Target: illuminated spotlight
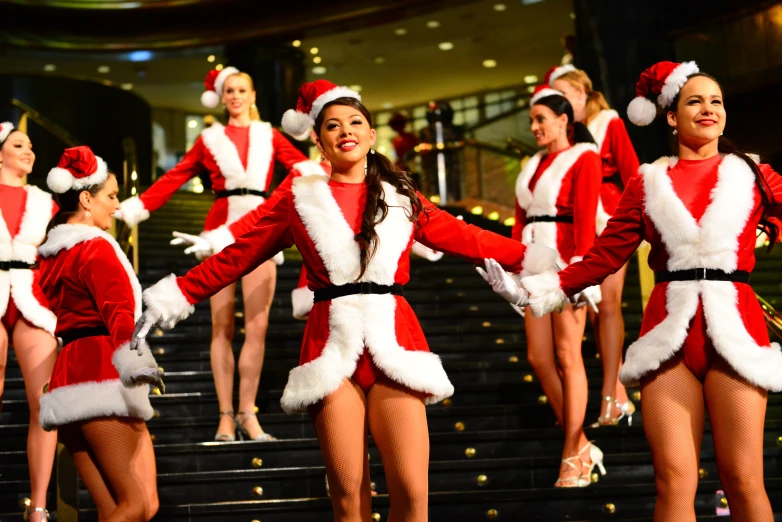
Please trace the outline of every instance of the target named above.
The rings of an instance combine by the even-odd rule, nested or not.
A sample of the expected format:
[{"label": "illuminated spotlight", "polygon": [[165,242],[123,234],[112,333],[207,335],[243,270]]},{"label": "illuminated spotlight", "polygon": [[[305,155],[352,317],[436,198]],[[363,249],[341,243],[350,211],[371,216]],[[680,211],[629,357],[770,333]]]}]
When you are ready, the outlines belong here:
[{"label": "illuminated spotlight", "polygon": [[376,64],[382,64],[385,62],[385,58],[382,56],[377,56],[373,58],[373,62]]},{"label": "illuminated spotlight", "polygon": [[97,72],[101,74],[105,74],[110,72],[110,66],[106,65],[102,65],[97,68]]},{"label": "illuminated spotlight", "polygon": [[432,29],[440,27],[440,22],[435,20],[431,20],[426,23],[426,25],[428,28],[432,28]]},{"label": "illuminated spotlight", "polygon": [[202,185],[197,185],[193,187],[193,192],[199,194],[204,192],[204,186]]},{"label": "illuminated spotlight", "polygon": [[453,49],[455,45],[451,42],[442,42],[438,44],[438,48],[443,51],[448,51]]},{"label": "illuminated spotlight", "polygon": [[527,75],[523,78],[525,83],[529,84],[533,84],[537,83],[539,79],[538,76],[534,75]]},{"label": "illuminated spotlight", "polygon": [[534,92],[536,88],[536,86],[535,85],[531,85],[527,87],[527,92],[531,93],[535,93]]},{"label": "illuminated spotlight", "polygon": [[320,56],[315,56],[313,59],[313,63],[317,64],[321,63],[322,59]]},{"label": "illuminated spotlight", "polygon": [[496,60],[492,59],[487,59],[482,62],[483,67],[488,68],[493,68],[497,66],[497,64]]},{"label": "illuminated spotlight", "polygon": [[439,204],[441,201],[441,199],[439,195],[436,194],[431,196],[430,201],[435,204]]},{"label": "illuminated spotlight", "polygon": [[133,84],[131,83],[123,83],[122,82],[121,87],[123,90],[129,90],[133,89]]},{"label": "illuminated spotlight", "polygon": [[217,64],[215,67],[216,70],[221,71],[222,71],[224,67],[223,64]]},{"label": "illuminated spotlight", "polygon": [[56,65],[52,64],[46,64],[45,66],[44,64],[43,70],[46,72],[52,72],[56,71]]},{"label": "illuminated spotlight", "polygon": [[506,226],[512,227],[514,226],[516,222],[515,217],[509,217],[503,221],[503,224]]},{"label": "illuminated spotlight", "polygon": [[500,212],[495,211],[488,214],[487,217],[489,220],[498,221],[500,216],[499,213]]},{"label": "illuminated spotlight", "polygon": [[310,49],[310,53],[314,55],[318,54],[319,50],[317,47],[313,47]]},{"label": "illuminated spotlight", "polygon": [[295,40],[292,42],[292,46],[296,47],[300,47],[301,45],[301,41],[299,40]]},{"label": "illuminated spotlight", "polygon": [[493,9],[496,11],[501,12],[505,11],[507,8],[508,7],[504,4],[502,3],[498,3],[493,5]]},{"label": "illuminated spotlight", "polygon": [[152,52],[145,50],[138,51],[129,52],[128,59],[133,62],[142,62],[151,60],[153,55]]},{"label": "illuminated spotlight", "polygon": [[570,13],[570,18],[573,20],[577,19],[576,18],[576,14],[573,12]]},{"label": "illuminated spotlight", "polygon": [[382,108],[385,109],[392,109],[394,106],[395,105],[391,102],[386,102],[382,104]]},{"label": "illuminated spotlight", "polygon": [[137,191],[136,192],[136,187],[132,187],[131,190],[131,194],[134,195],[135,195]]},{"label": "illuminated spotlight", "polygon": [[481,215],[483,214],[483,210],[482,206],[475,206],[469,211],[474,215]]},{"label": "illuminated spotlight", "polygon": [[398,28],[394,30],[394,34],[398,36],[403,36],[407,34],[407,30],[404,28]]},{"label": "illuminated spotlight", "polygon": [[362,86],[357,84],[352,84],[354,85],[349,85],[349,89],[359,93],[362,91]]},{"label": "illuminated spotlight", "polygon": [[539,3],[540,3],[544,0],[521,0],[522,5],[531,5]]},{"label": "illuminated spotlight", "polygon": [[188,127],[192,129],[197,127],[198,123],[196,120],[192,119],[188,121]]},{"label": "illuminated spotlight", "polygon": [[216,59],[215,55],[210,55],[207,57],[207,61],[210,63],[213,63]]},{"label": "illuminated spotlight", "polygon": [[327,68],[323,66],[317,66],[312,68],[313,75],[314,74],[318,75],[322,75],[327,72]]},{"label": "illuminated spotlight", "polygon": [[133,181],[137,180],[138,176],[136,170],[132,171],[131,178]]}]

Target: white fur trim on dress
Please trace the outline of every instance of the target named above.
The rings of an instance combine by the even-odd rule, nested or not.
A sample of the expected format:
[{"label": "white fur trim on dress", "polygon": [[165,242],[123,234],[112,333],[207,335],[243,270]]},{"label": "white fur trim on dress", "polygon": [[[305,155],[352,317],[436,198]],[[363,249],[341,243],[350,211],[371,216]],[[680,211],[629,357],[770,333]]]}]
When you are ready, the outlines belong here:
[{"label": "white fur trim on dress", "polygon": [[114,351],[112,358],[112,362],[120,377],[121,382],[128,387],[136,385],[132,378],[137,371],[146,368],[158,369],[158,366],[149,346],[146,346],[146,343],[142,343],[141,350],[130,350],[130,342],[126,342]]},{"label": "white fur trim on dress", "polygon": [[353,98],[361,102],[362,99],[359,93],[343,86],[338,86],[322,94],[313,101],[310,116],[313,121],[316,120],[320,113],[327,104],[334,101],[339,98]]},{"label": "white fur trim on dress", "polygon": [[225,128],[222,124],[216,123],[201,132],[203,143],[216,162],[221,174],[225,179],[225,190],[245,188],[261,191],[267,190],[269,173],[273,165],[273,130],[270,124],[266,122],[254,121],[250,124],[249,135],[249,145],[246,171],[243,165],[235,145],[225,133]]},{"label": "white fur trim on dress", "polygon": [[97,164],[97,170],[88,176],[80,178],[74,177],[71,172],[66,169],[56,167],[51,169],[47,177],[47,185],[53,192],[61,194],[71,190],[80,190],[94,186],[100,185],[108,179],[108,169],[107,165],[103,159],[96,156]]},{"label": "white fur trim on dress", "polygon": [[234,243],[235,239],[229,228],[225,225],[222,225],[214,230],[205,231],[200,234],[201,237],[207,240],[212,248],[212,253],[215,254],[222,251],[226,247]]},{"label": "white fur trim on dress", "polygon": [[564,94],[560,91],[554,89],[548,88],[544,88],[536,93],[531,97],[529,102],[530,106],[534,105],[543,98],[551,96],[560,96],[564,97]]},{"label": "white fur trim on dress", "polygon": [[175,324],[191,315],[195,309],[194,305],[190,303],[179,287],[175,274],[170,274],[145,290],[143,293],[144,302],[147,308],[147,313],[150,313],[153,318],[160,319],[161,325],[165,328],[172,328]]},{"label": "white fur trim on dress", "polygon": [[303,287],[295,288],[291,293],[293,317],[300,320],[306,320],[314,304],[314,292],[305,286]]},{"label": "white fur trim on dress", "polygon": [[668,108],[680,90],[687,81],[689,76],[699,72],[697,64],[693,61],[680,63],[668,76],[665,80],[664,84],[658,99],[658,104],[663,108]]},{"label": "white fur trim on dress", "polygon": [[315,175],[328,176],[328,175],[320,164],[314,161],[310,160],[306,160],[294,164],[292,170],[296,170],[300,175],[304,176],[311,175]]},{"label": "white fur trim on dress", "polygon": [[597,145],[598,149],[602,152],[608,128],[613,120],[620,118],[616,110],[602,110],[597,113],[589,123],[587,126]]},{"label": "white fur trim on dress", "polygon": [[151,419],[154,412],[149,400],[149,386],[144,384],[126,388],[118,378],[104,381],[81,383],[60,387],[43,394],[40,400],[40,423],[45,430],[50,431],[60,426],[78,421],[111,416],[139,418],[145,420]]},{"label": "white fur trim on dress", "polygon": [[10,269],[10,277],[11,297],[23,317],[35,326],[47,332],[53,336],[56,328],[57,319],[54,313],[49,309],[42,305],[33,293],[34,277],[33,271],[29,269]]},{"label": "white fur trim on dress", "polygon": [[529,277],[525,277],[521,279],[521,286],[529,293],[529,305],[536,317],[541,317],[556,310],[559,310],[569,302],[568,298],[561,289],[559,275],[553,271],[548,271]]},{"label": "white fur trim on dress", "polygon": [[132,227],[146,220],[150,217],[150,212],[146,209],[142,200],[138,196],[134,196],[125,200],[120,203],[122,220],[130,226]]}]

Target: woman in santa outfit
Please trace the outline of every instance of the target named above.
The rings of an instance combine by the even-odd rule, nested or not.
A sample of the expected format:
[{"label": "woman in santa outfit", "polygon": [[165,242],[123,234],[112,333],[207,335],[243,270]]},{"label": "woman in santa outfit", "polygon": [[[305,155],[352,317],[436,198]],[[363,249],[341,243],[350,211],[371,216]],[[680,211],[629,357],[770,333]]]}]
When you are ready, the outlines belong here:
[{"label": "woman in santa outfit", "polygon": [[112,226],[112,216],[119,208],[116,177],[108,171],[106,164],[86,146],[66,149],[58,164],[48,175],[47,184],[58,196],[60,210],[54,218],[46,242],[39,248],[41,285],[58,318],[56,333],[62,346],[47,390],[42,396],[40,419],[45,430],[59,429],[59,437],[71,454],[77,469],[98,510],[98,519],[108,522],[149,521],[157,510],[156,469],[152,442],[145,423],[154,414],[149,399],[149,383],[164,390],[160,371],[148,346],[139,342],[135,352],[129,349],[135,322],[141,315],[141,289],[132,267],[115,240],[106,231]]},{"label": "woman in santa outfit", "polygon": [[[562,93],[542,84],[531,99],[530,117],[532,132],[542,150],[530,158],[519,175],[516,186],[516,221],[511,236],[526,245],[538,244],[558,251],[558,263],[563,266],[579,260],[595,240],[595,220],[601,176],[600,159],[589,132],[583,124],[575,122],[572,107]],[[587,379],[581,352],[581,345],[586,319],[586,304],[596,305],[600,301],[599,287],[583,291],[577,304],[567,306],[563,312],[539,318],[529,314],[525,315],[528,359],[559,422],[566,431],[558,487],[583,487],[590,484],[591,470],[598,465],[603,472],[602,453],[586,439],[583,428],[587,402]]]},{"label": "woman in santa outfit", "polygon": [[[296,244],[301,253],[316,300],[306,324],[299,365],[291,371],[280,403],[286,412],[310,411],[326,464],[335,521],[364,521],[370,518],[370,486],[367,456],[367,430],[371,433],[383,459],[391,497],[390,521],[422,522],[428,520],[428,466],[429,442],[424,405],[438,402],[454,392],[439,358],[430,352],[416,317],[402,294],[409,277],[409,249],[414,239],[432,248],[476,262],[495,254],[504,268],[519,273],[526,248],[519,243],[469,225],[436,208],[415,190],[409,175],[396,169],[391,161],[372,149],[376,137],[369,113],[355,92],[322,79],[302,86],[296,112],[287,112],[282,125],[293,135],[301,135],[314,125],[319,147],[332,166],[331,177],[320,175],[298,176],[274,208],[233,244],[178,279],[171,275],[145,291],[146,312],[136,329],[140,337],[157,325],[168,328],[194,311],[192,306],[255,268],[281,249]],[[553,266],[553,257],[539,256],[540,266]],[[513,284],[508,278],[498,285],[499,292]]]},{"label": "woman in santa outfit", "polygon": [[[587,126],[597,145],[602,162],[603,173],[597,217],[597,234],[602,234],[609,219],[614,213],[624,187],[638,171],[639,162],[623,121],[615,110],[611,109],[602,94],[592,89],[592,82],[585,72],[569,65],[552,68],[547,75],[547,83],[564,94],[573,107],[575,119]],[[618,380],[624,344],[625,327],[622,312],[622,292],[627,268],[627,264],[606,279],[600,286],[602,299],[598,306],[598,313],[588,310],[595,332],[603,369],[602,403],[600,417],[591,427],[617,425],[624,418],[631,424],[635,406],[629,399],[625,388]]]},{"label": "woman in santa outfit", "polygon": [[773,514],[764,488],[763,471],[764,422],[768,391],[782,391],[782,354],[779,345],[770,343],[763,313],[748,282],[753,268],[756,231],[764,217],[782,215],[782,178],[770,168],[735,150],[722,136],[727,117],[720,85],[691,62],[680,63],[660,62],[644,72],[636,86],[636,96],[627,110],[633,123],[647,126],[656,116],[656,106],[648,98],[657,99],[678,141],[679,157],[664,157],[640,168],[640,175],[631,179],[608,226],[581,262],[570,265],[564,271],[533,276],[522,281],[535,314],[545,314],[567,302],[568,298],[620,269],[644,239],[652,245],[648,261],[657,281],[646,309],[639,339],[629,347],[619,378],[627,385],[640,381],[645,432],[651,446],[657,489],[655,521],[695,522],[694,502],[698,484],[698,464],[704,424],[704,405],[708,410],[720,477],[734,521],[772,522]]},{"label": "woman in santa outfit", "polygon": [[[230,116],[227,127],[217,123],[204,130],[180,163],[139,196],[128,199],[122,203],[120,215],[129,225],[135,225],[164,204],[184,183],[203,172],[210,175],[217,199],[207,215],[202,236],[210,252],[218,252],[235,240],[231,226],[249,212],[265,202],[271,181],[276,159],[288,169],[309,170],[313,164],[285,138],[268,123],[260,121],[255,105],[256,95],[251,77],[231,66],[220,71],[212,70],[205,81],[207,90],[202,96],[202,104],[213,109],[221,100]],[[212,322],[211,362],[220,412],[220,421],[215,437],[216,441],[233,441],[235,432],[255,440],[274,440],[271,435],[264,433],[255,414],[255,402],[265,354],[265,337],[268,325],[268,317],[275,290],[276,266],[268,261],[243,277],[244,319],[245,340],[239,358],[239,408],[234,415],[233,398],[235,360],[233,352],[235,285],[230,285],[210,298]],[[276,259],[282,262],[280,252]]]},{"label": "woman in santa outfit", "polygon": [[15,129],[10,122],[0,123],[0,314],[2,321],[0,328],[0,401],[2,396],[8,344],[11,339],[23,377],[30,414],[27,444],[27,452],[31,487],[30,506],[25,509],[25,520],[47,520],[46,494],[50,480],[56,445],[56,434],[44,432],[39,422],[39,407],[42,391],[51,374],[57,355],[57,344],[54,335],[56,320],[39,286],[37,272],[31,269],[36,262],[38,245],[45,239],[47,223],[57,210],[51,195],[31,185],[25,185],[25,177],[31,173],[35,159],[30,138],[23,132]]}]

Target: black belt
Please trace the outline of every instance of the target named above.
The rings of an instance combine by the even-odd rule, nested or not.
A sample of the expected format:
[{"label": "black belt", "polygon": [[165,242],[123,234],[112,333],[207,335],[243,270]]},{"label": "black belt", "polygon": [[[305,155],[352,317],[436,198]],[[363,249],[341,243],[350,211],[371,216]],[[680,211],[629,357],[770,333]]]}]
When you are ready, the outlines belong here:
[{"label": "black belt", "polygon": [[11,269],[30,269],[35,265],[24,262],[20,261],[4,261],[0,263],[0,271],[7,271]]},{"label": "black belt", "polygon": [[546,222],[569,223],[573,223],[574,221],[573,216],[561,215],[556,215],[554,216],[530,216],[526,219],[531,223],[540,222]]},{"label": "black belt", "polygon": [[655,284],[676,281],[698,281],[702,280],[713,281],[724,281],[750,284],[751,273],[746,271],[736,271],[729,273],[721,270],[701,268],[672,271],[663,271],[655,273]]},{"label": "black belt", "polygon": [[109,336],[110,334],[109,330],[103,325],[99,326],[79,328],[64,331],[58,335],[58,338],[62,347],[77,340],[89,337],[104,336]]},{"label": "black belt", "polygon": [[620,174],[618,172],[610,176],[602,178],[602,183],[610,183],[614,184],[621,189],[624,189],[624,185]]},{"label": "black belt", "polygon": [[227,190],[219,191],[213,191],[217,199],[232,196],[243,195],[253,195],[268,198],[268,195],[266,191],[261,191],[253,189],[241,188],[236,189]]},{"label": "black belt", "polygon": [[349,295],[364,294],[384,294],[403,295],[403,285],[399,284],[388,285],[384,285],[368,282],[354,283],[318,289],[314,290],[314,302],[326,301]]}]

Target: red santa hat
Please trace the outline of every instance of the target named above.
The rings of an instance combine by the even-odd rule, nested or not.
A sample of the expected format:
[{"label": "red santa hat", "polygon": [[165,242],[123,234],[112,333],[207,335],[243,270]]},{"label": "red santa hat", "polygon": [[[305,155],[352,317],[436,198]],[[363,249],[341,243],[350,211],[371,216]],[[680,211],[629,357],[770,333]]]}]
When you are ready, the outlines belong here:
[{"label": "red santa hat", "polygon": [[690,75],[699,72],[699,68],[694,61],[679,63],[663,61],[651,66],[642,73],[636,85],[636,97],[629,103],[627,111],[628,117],[635,125],[642,126],[649,125],[657,115],[657,110],[653,101],[649,99],[653,94],[657,96],[656,100],[659,106],[664,109],[669,107]]},{"label": "red santa hat", "polygon": [[552,67],[546,74],[544,78],[544,83],[552,87],[555,81],[562,76],[568,73],[577,71],[576,67],[570,64],[565,65],[557,66]]},{"label": "red santa hat", "polygon": [[14,125],[10,122],[2,122],[0,125],[0,144],[2,144],[7,138],[14,129]]},{"label": "red santa hat", "polygon": [[565,96],[562,92],[551,88],[546,84],[541,84],[536,87],[530,100],[530,107],[536,103],[541,99],[545,97],[552,96]]},{"label": "red santa hat", "polygon": [[321,79],[305,84],[299,89],[299,96],[297,102],[296,110],[290,109],[285,112],[282,119],[282,128],[290,135],[296,139],[302,141],[307,139],[316,119],[326,104],[342,97],[353,98],[361,102],[361,96],[356,92],[344,86],[338,86],[326,80]]},{"label": "red santa hat", "polygon": [[219,103],[223,93],[223,89],[225,81],[229,76],[241,73],[237,68],[230,66],[221,70],[213,69],[208,73],[204,82],[206,90],[201,96],[201,104],[208,108],[215,108]]},{"label": "red santa hat", "polygon": [[71,190],[80,190],[104,183],[108,177],[108,169],[106,163],[99,157],[95,156],[88,146],[79,146],[66,149],[61,157],[57,167],[51,169],[47,177],[47,185],[53,192],[61,194]]}]

